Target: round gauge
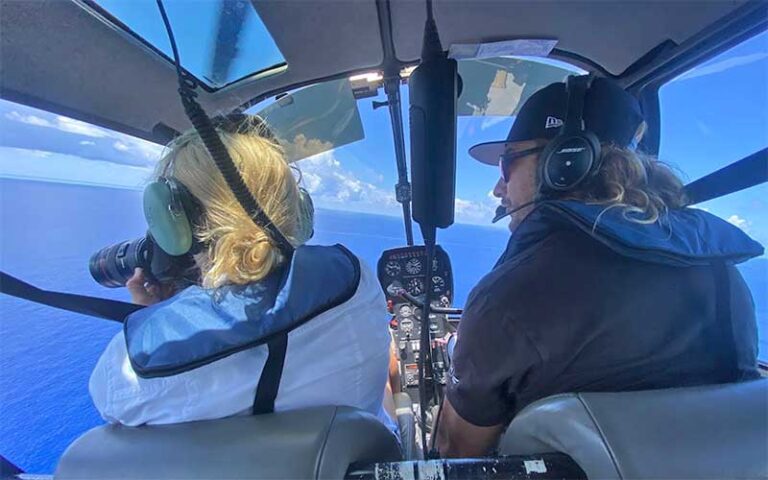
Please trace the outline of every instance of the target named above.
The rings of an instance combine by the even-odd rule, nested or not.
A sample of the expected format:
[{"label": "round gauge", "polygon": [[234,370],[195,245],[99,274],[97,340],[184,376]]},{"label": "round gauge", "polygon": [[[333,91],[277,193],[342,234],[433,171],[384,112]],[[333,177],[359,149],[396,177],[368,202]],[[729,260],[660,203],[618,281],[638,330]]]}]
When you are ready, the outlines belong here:
[{"label": "round gauge", "polygon": [[421,295],[424,291],[424,285],[421,279],[415,278],[409,281],[407,285],[407,290],[413,295]]},{"label": "round gauge", "polygon": [[412,275],[418,274],[421,270],[422,264],[420,260],[416,258],[411,258],[405,265],[406,272]]},{"label": "round gauge", "polygon": [[402,289],[403,287],[401,283],[397,281],[394,281],[386,287],[386,289],[387,293],[391,296],[396,296],[398,295],[398,291]]},{"label": "round gauge", "polygon": [[410,317],[413,313],[411,306],[407,305],[402,305],[399,310],[399,315],[402,317]]},{"label": "round gauge", "polygon": [[385,271],[388,276],[393,277],[399,274],[401,269],[401,268],[400,264],[395,261],[390,261],[386,263],[385,267]]},{"label": "round gauge", "polygon": [[402,319],[399,323],[399,329],[402,333],[406,334],[409,334],[413,332],[413,321],[409,319]]},{"label": "round gauge", "polygon": [[433,276],[432,279],[433,288],[433,292],[438,293],[440,293],[445,286],[445,282],[442,277],[438,276]]}]

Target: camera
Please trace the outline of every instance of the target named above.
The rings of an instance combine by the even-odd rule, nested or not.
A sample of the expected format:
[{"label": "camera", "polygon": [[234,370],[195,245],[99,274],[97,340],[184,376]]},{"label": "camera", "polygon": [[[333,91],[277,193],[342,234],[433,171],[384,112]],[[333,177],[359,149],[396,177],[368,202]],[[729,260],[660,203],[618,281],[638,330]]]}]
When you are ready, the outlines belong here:
[{"label": "camera", "polygon": [[93,254],[89,261],[89,270],[95,281],[103,286],[111,288],[124,287],[129,279],[133,276],[135,268],[142,268],[149,279],[159,283],[176,282],[186,286],[196,283],[200,275],[192,254],[173,256],[168,254],[156,245],[149,233],[145,237],[121,242],[104,248]]}]

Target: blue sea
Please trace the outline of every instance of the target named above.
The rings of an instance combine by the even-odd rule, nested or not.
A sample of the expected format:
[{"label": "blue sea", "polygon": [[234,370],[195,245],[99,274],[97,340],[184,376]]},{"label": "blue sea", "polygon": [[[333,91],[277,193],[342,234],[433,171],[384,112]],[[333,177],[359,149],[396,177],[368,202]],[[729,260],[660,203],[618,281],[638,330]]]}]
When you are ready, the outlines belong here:
[{"label": "blue sea", "polygon": [[[40,473],[53,472],[58,459],[69,443],[87,430],[103,423],[90,401],[87,388],[90,373],[102,350],[120,328],[116,323],[66,312],[0,295],[0,454],[25,471]],[[0,269],[41,288],[126,300],[130,300],[124,289],[108,289],[95,284],[88,271],[88,260],[91,254],[107,245],[142,236],[146,228],[141,209],[141,193],[137,191],[22,180],[0,179]],[[325,210],[319,210],[316,216],[315,236],[312,243],[323,244],[343,243],[374,268],[382,250],[406,245],[402,220],[391,217]],[[438,233],[438,241],[451,256],[455,277],[456,305],[462,306],[473,285],[490,269],[505,246],[508,236],[505,230],[480,226],[456,225]],[[742,270],[756,297],[760,320],[768,328],[765,299],[768,260],[762,258],[748,262]],[[761,351],[768,353],[768,342],[763,339]]]}]

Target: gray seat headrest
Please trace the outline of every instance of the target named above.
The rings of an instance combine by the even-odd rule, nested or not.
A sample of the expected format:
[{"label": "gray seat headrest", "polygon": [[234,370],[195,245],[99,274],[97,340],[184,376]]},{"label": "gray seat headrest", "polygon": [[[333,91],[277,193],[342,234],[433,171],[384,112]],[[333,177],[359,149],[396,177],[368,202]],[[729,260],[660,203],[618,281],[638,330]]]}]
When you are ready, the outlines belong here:
[{"label": "gray seat headrest", "polygon": [[689,479],[768,478],[768,378],[750,382],[689,388],[617,393],[586,393],[557,395],[535,402],[527,407],[514,418],[502,440],[500,450],[502,454],[530,454],[560,451],[569,455],[581,466],[590,478],[621,479],[637,478],[652,479],[684,478]]},{"label": "gray seat headrest", "polygon": [[204,479],[290,479],[343,478],[351,463],[399,461],[401,457],[397,438],[372,415],[353,408],[328,406],[257,416],[240,416],[216,420],[157,426],[129,427],[109,425],[92,429],[74,442],[62,456],[55,474],[57,479]]}]

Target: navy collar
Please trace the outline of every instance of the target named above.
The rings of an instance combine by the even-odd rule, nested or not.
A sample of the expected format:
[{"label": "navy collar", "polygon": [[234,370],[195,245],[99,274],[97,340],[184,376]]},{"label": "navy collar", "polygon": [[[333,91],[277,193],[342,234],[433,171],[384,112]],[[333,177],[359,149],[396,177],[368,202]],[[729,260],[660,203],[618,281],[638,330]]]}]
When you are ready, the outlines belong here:
[{"label": "navy collar", "polygon": [[342,245],[332,247],[304,246],[297,248],[289,264],[277,269],[263,280],[243,286],[229,286],[214,290],[206,290],[194,285],[165,301],[130,314],[123,325],[128,354],[134,371],[143,378],[161,377],[179,374],[208,364],[238,352],[261,345],[302,325],[316,316],[349,300],[356,293],[360,280],[360,267],[358,259]]},{"label": "navy collar", "polygon": [[642,261],[677,266],[708,265],[717,260],[735,264],[763,254],[764,248],[740,229],[714,215],[700,209],[690,208],[669,210],[653,223],[647,224],[630,221],[622,208],[590,204],[569,200],[542,202],[524,219],[511,236],[507,249],[497,265],[506,261],[560,229],[578,229],[622,256]]}]

